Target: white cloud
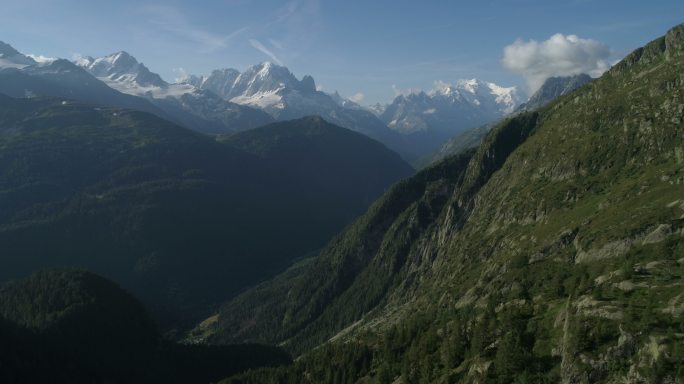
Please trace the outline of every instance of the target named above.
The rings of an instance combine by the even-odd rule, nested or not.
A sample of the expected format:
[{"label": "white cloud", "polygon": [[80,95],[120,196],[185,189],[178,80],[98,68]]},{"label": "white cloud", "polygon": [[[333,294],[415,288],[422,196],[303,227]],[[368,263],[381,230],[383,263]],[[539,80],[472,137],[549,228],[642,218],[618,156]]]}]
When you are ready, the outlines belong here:
[{"label": "white cloud", "polygon": [[581,38],[575,35],[565,35],[558,33],[541,42],[533,40],[525,41],[519,39],[504,48],[502,64],[505,68],[526,78],[530,92],[536,91],[547,78],[554,76],[566,76],[585,73],[595,77],[600,75],[610,67],[608,60],[611,52],[608,46],[596,40]]},{"label": "white cloud", "polygon": [[181,83],[188,80],[191,76],[191,74],[182,67],[177,67],[179,68],[172,68],[172,72],[177,76],[173,79],[175,83]]},{"label": "white cloud", "polygon": [[392,90],[394,94],[394,98],[395,97],[402,95],[406,96],[406,95],[419,93],[421,90],[417,88],[412,88],[402,89],[393,84],[392,86]]},{"label": "white cloud", "polygon": [[256,49],[260,51],[270,57],[273,61],[279,65],[283,65],[280,59],[271,51],[262,44],[262,43],[255,39],[249,39],[250,44]]},{"label": "white cloud", "polygon": [[348,98],[353,102],[358,104],[360,103],[364,100],[365,96],[363,93],[359,92],[350,97]]},{"label": "white cloud", "polygon": [[433,93],[438,93],[443,92],[454,85],[450,84],[452,83],[445,82],[441,80],[436,80],[438,81],[434,81],[432,90],[430,91]]}]

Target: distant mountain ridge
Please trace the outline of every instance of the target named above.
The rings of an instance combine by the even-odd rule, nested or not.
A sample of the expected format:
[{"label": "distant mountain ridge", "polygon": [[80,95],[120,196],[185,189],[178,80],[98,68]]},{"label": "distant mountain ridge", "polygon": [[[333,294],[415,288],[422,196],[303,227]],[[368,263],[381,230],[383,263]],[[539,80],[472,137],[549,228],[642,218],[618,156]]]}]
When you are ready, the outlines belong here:
[{"label": "distant mountain ridge", "polygon": [[175,121],[195,130],[206,133],[221,133],[234,132],[249,129],[273,122],[272,118],[260,110],[223,100],[213,93],[201,90],[189,83],[181,83],[171,84],[166,82],[157,74],[152,72],[142,63],[125,51],[121,51],[110,55],[98,58],[86,57],[77,58],[74,62],[111,87],[123,93],[145,98],[162,110]]},{"label": "distant mountain ridge", "polygon": [[[313,77],[306,75],[299,79],[286,67],[267,62],[252,66],[241,72],[230,68],[214,70],[207,76],[187,75],[176,83],[167,82],[127,52],[121,51],[98,58],[86,56],[75,59],[74,63],[111,88],[121,93],[143,99],[126,103],[112,102],[113,96],[103,99],[92,94],[108,91],[89,89],[96,83],[84,76],[79,82],[85,87],[83,92],[35,90],[32,86],[25,86],[25,81],[9,94],[15,97],[35,95],[55,96],[70,95],[77,100],[118,107],[132,107],[153,113],[202,133],[219,134],[247,130],[273,122],[318,115],[335,124],[364,134],[381,142],[410,161],[416,161],[435,149],[456,132],[494,119],[510,112],[520,101],[521,91],[474,79],[458,81],[454,85],[442,83],[432,92],[400,96],[387,106],[364,107],[335,93],[329,94],[318,90]],[[45,67],[6,44],[6,58],[0,58],[0,68],[15,69],[25,72]],[[66,88],[74,85],[63,82],[51,86]],[[45,76],[56,71],[44,71]]]},{"label": "distant mountain ridge", "polygon": [[411,159],[417,156],[414,145],[390,129],[371,112],[335,94],[331,95],[316,89],[314,78],[306,74],[300,81],[286,67],[268,62],[264,62],[247,68],[243,73],[233,69],[223,69],[215,70],[208,76],[187,76],[183,81],[201,89],[214,92],[226,100],[235,103],[261,109],[278,121],[296,119],[306,116],[318,115],[332,123],[364,134],[382,143],[399,153],[406,159]]},{"label": "distant mountain ridge", "polygon": [[474,79],[458,81],[454,84],[438,83],[435,89],[427,93],[423,91],[397,96],[391,104],[381,109],[380,117],[389,127],[407,137],[424,155],[436,150],[449,138],[467,129],[476,127],[497,120],[513,111],[524,100],[524,93],[516,87],[502,87],[492,83]]},{"label": "distant mountain ridge", "polygon": [[125,51],[121,51],[114,54],[96,59],[89,57],[76,58],[75,63],[85,68],[96,77],[100,78],[104,77],[116,82],[130,82],[142,86],[148,86],[165,87],[169,85],[157,74],[151,72],[144,64],[140,63],[133,57]]},{"label": "distant mountain ridge", "polygon": [[[583,74],[561,77],[552,77],[546,80],[540,89],[533,94],[528,101],[517,106],[515,113],[519,113],[525,111],[532,111],[540,108],[552,102],[552,101],[573,91],[593,80],[589,75]],[[436,151],[425,158],[417,164],[420,167],[429,165],[445,158],[451,155],[461,153],[471,148],[477,147],[492,127],[493,123],[490,123],[466,130],[449,139]]]}]

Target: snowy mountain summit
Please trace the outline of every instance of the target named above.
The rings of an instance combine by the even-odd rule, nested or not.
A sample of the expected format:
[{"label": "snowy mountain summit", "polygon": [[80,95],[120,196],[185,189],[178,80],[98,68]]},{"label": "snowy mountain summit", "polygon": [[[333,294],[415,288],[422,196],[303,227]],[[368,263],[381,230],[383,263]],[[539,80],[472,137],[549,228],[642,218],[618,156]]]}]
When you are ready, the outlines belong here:
[{"label": "snowy mountain summit", "polygon": [[125,51],[122,51],[103,57],[95,59],[91,57],[81,57],[76,60],[76,64],[86,69],[95,76],[99,78],[106,78],[111,81],[127,83],[142,87],[166,87],[168,84],[158,75],[150,71],[144,64],[140,63],[132,56]]},{"label": "snowy mountain summit", "polygon": [[412,135],[414,144],[420,147],[420,151],[424,153],[436,150],[447,139],[467,129],[476,127],[498,119],[515,111],[516,107],[525,100],[525,95],[516,87],[503,87],[496,84],[476,79],[459,80],[452,84],[437,80],[433,89],[428,92],[421,91],[397,96],[392,103],[383,109],[380,118],[392,129],[404,135]]},{"label": "snowy mountain summit", "polygon": [[435,88],[428,94],[433,98],[443,97],[454,102],[466,102],[478,107],[485,108],[489,108],[502,114],[507,114],[513,112],[518,105],[525,100],[525,95],[521,93],[517,87],[503,87],[493,83],[473,78],[474,79],[458,80],[454,85],[446,83],[440,81],[435,84]]},{"label": "snowy mountain summit", "polygon": [[268,62],[264,62],[248,68],[242,73],[234,69],[221,69],[212,71],[210,75],[205,77],[189,76],[186,81],[202,89],[209,90],[227,100],[240,104],[257,107],[277,116],[281,110],[287,106],[284,100],[286,93],[294,92],[305,95],[309,95],[316,92],[315,82],[311,76],[304,76],[300,81],[285,67]]},{"label": "snowy mountain summit", "polygon": [[157,74],[151,71],[142,63],[126,52],[121,51],[100,58],[84,57],[76,59],[75,63],[112,88],[123,93],[146,98],[166,114],[166,116],[183,125],[202,132],[217,133],[236,131],[253,128],[274,121],[268,114],[249,107],[232,103],[211,92],[199,88],[200,79],[189,79],[176,83],[169,83],[165,81]]}]

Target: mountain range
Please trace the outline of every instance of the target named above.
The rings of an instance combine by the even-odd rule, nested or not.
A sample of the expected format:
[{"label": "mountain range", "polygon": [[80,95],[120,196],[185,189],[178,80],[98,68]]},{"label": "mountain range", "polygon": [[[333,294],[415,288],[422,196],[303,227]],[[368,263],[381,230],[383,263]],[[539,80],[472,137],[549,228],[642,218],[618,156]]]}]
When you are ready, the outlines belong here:
[{"label": "mountain range", "polygon": [[[239,131],[258,127],[274,121],[271,117],[262,111],[226,101],[209,92],[205,92],[189,84],[170,84],[165,81],[157,74],[152,72],[143,64],[126,52],[118,52],[101,58],[83,57],[78,58],[75,63],[112,88],[123,93],[146,98],[175,120],[190,128],[207,133],[225,133]],[[191,120],[188,115],[195,117]]]},{"label": "mountain range", "polygon": [[[330,95],[316,90],[313,78],[307,75],[300,81],[285,67],[266,62],[251,67],[241,73],[233,69],[214,70],[208,77],[189,76],[174,84],[167,83],[126,52],[120,52],[100,58],[83,57],[76,60],[77,64],[111,87],[123,93],[146,98],[166,113],[190,128],[210,133],[225,133],[250,129],[276,120],[282,121],[315,115],[321,116],[332,123],[364,134],[409,157],[410,146],[369,112],[362,109],[346,108],[334,101]],[[218,128],[209,129],[205,127],[197,128],[194,123],[176,114],[179,110],[219,124]]]},{"label": "mountain range", "polygon": [[415,146],[419,146],[419,153],[424,154],[433,152],[448,139],[467,129],[476,127],[497,120],[506,115],[512,113],[515,109],[524,99],[524,93],[516,87],[504,88],[492,83],[485,82],[475,79],[459,81],[455,84],[439,83],[430,93],[420,92],[397,96],[391,104],[383,108],[380,117],[389,127],[407,137]]},{"label": "mountain range", "polygon": [[679,383],[684,375],[682,284],[684,280],[683,107],[684,23],[625,57],[604,75],[534,111],[521,112],[494,125],[478,147],[447,158],[392,186],[367,212],[337,236],[314,258],[308,259],[224,304],[210,325],[198,326],[188,338],[217,344],[240,341],[258,341],[282,345],[298,357],[290,367],[257,370],[228,379],[224,383],[303,382],[446,382]]},{"label": "mountain range", "polygon": [[[317,115],[335,124],[364,134],[383,143],[406,159],[413,162],[436,150],[448,139],[464,130],[494,121],[511,112],[524,100],[524,93],[516,87],[507,88],[475,79],[458,81],[453,85],[439,82],[435,90],[399,96],[388,106],[363,107],[335,93],[330,94],[317,90],[314,79],[306,74],[300,81],[285,67],[267,62],[252,66],[241,72],[234,69],[213,70],[208,76],[187,75],[176,83],[168,83],[128,53],[123,51],[97,58],[83,56],[69,63],[65,60],[47,60],[39,63],[3,42],[5,53],[0,64],[0,69],[14,69],[5,71],[0,92],[16,97],[35,96],[69,97],[74,100],[116,107],[131,108],[150,112],[188,128],[208,134],[222,134],[247,130],[273,122]],[[76,68],[82,68],[90,77]]]},{"label": "mountain range", "polygon": [[[397,97],[390,106],[363,107],[336,94],[321,93],[310,75],[299,80],[287,68],[264,62],[240,72],[227,69],[169,84],[126,52],[74,61],[31,58],[0,42],[0,382],[141,382],[300,383],[656,383],[679,384],[684,380],[684,76],[684,27],[683,23],[625,57],[596,80],[583,75],[550,79],[524,104],[519,90],[473,79]],[[456,134],[417,174],[404,159],[422,159]]]}]

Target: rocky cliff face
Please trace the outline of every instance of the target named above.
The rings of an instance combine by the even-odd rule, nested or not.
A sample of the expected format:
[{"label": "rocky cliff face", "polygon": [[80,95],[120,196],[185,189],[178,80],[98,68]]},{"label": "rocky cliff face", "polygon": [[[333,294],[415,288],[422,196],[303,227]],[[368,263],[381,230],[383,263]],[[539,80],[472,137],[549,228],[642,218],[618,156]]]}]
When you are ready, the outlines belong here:
[{"label": "rocky cliff face", "polygon": [[516,109],[520,111],[529,111],[537,109],[551,102],[559,97],[569,93],[591,81],[592,79],[589,75],[583,74],[561,77],[552,77],[546,80],[540,89],[535,92],[526,103],[522,104]]},{"label": "rocky cliff face", "polygon": [[319,361],[321,356],[341,350],[340,361],[367,352],[371,363],[354,371],[357,378],[410,382],[476,382],[522,380],[574,383],[593,382],[681,382],[684,299],[682,292],[684,281],[684,104],[681,99],[684,88],[684,24],[633,53],[599,79],[533,113],[524,113],[497,124],[477,150],[451,157],[390,189],[362,218],[331,242],[316,259],[303,263],[226,304],[220,312],[216,327],[203,334],[211,342],[250,340],[282,343],[299,354],[318,346],[291,368],[311,377],[333,371],[336,363]]}]

